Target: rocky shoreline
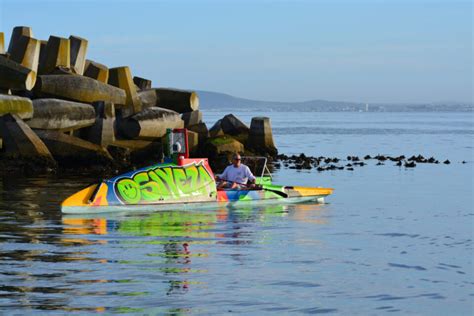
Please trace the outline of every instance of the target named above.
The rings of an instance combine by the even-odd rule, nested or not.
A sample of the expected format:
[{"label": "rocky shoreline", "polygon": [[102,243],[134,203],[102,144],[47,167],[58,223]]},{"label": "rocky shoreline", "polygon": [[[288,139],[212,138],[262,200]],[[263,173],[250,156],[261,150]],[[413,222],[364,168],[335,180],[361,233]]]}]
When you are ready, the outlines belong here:
[{"label": "rocky shoreline", "polygon": [[158,87],[153,89],[151,80],[132,75],[128,66],[110,68],[103,64],[86,58],[89,43],[86,39],[72,35],[68,39],[51,35],[47,41],[35,39],[31,27],[19,26],[13,29],[8,49],[5,50],[4,33],[0,32],[0,165],[4,174],[16,170],[52,171],[70,168],[108,170],[124,170],[160,161],[163,157],[165,143],[164,139],[167,129],[188,128],[188,141],[191,157],[207,157],[214,163],[225,161],[230,153],[239,152],[248,155],[262,155],[273,157],[278,153],[273,138],[270,119],[266,117],[254,117],[249,126],[230,113],[220,119],[209,129],[203,121],[203,114],[199,109],[199,96],[193,91]]}]

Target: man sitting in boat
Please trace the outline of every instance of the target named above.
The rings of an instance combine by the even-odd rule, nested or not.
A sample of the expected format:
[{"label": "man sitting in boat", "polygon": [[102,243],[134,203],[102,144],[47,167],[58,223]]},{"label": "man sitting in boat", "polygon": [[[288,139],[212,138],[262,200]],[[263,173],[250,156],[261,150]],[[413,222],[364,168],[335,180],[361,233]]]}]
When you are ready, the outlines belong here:
[{"label": "man sitting in boat", "polygon": [[218,189],[227,188],[231,189],[248,188],[253,188],[255,185],[255,181],[256,179],[249,168],[249,167],[241,163],[241,156],[238,154],[233,154],[233,161],[231,165],[227,166],[222,174],[216,177],[216,180],[219,182],[217,187]]}]

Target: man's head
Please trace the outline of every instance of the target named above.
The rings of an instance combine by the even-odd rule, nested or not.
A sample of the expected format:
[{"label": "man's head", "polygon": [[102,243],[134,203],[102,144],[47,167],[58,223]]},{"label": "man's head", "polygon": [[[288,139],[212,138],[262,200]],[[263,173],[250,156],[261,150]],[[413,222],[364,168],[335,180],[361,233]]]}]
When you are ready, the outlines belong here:
[{"label": "man's head", "polygon": [[239,167],[241,162],[241,156],[237,153],[233,155],[233,157],[232,162],[235,167]]}]

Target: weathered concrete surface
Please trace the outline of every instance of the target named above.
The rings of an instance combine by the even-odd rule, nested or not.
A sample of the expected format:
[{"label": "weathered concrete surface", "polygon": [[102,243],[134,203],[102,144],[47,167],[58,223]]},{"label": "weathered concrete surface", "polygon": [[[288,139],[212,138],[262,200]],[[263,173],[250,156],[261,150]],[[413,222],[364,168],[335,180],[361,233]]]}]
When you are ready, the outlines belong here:
[{"label": "weathered concrete surface", "polygon": [[11,50],[9,51],[10,59],[18,63],[27,68],[32,70],[37,73],[38,69],[40,50],[40,41],[36,39],[26,36],[22,36],[17,38],[15,42],[11,46]]},{"label": "weathered concrete surface", "polygon": [[30,69],[29,69],[14,61],[8,59],[3,56],[0,56],[0,87],[5,89],[24,90],[31,90],[35,86],[36,80],[36,73]]},{"label": "weathered concrete surface", "polygon": [[114,129],[115,119],[115,113],[114,104],[109,102],[101,102],[92,103],[95,110],[96,115],[95,122],[92,126],[84,129],[81,132],[82,137],[91,142],[99,145],[105,147],[115,142],[115,133]]},{"label": "weathered concrete surface", "polygon": [[[199,137],[199,142],[202,144],[204,144],[207,138],[209,138],[209,132],[207,127],[205,123],[204,122],[186,127],[188,128],[188,130],[198,133]],[[220,136],[224,135],[222,134],[223,135],[218,135]]]},{"label": "weathered concrete surface", "polygon": [[116,104],[125,104],[126,98],[126,94],[124,90],[112,86],[84,76],[72,75],[44,75],[39,76],[38,81],[35,87],[35,93],[41,96],[50,96],[62,98],[80,102],[91,103],[97,101],[107,101]]},{"label": "weathered concrete surface", "polygon": [[141,90],[151,89],[152,81],[147,79],[136,76],[134,76],[133,79],[133,81],[137,87]]},{"label": "weathered concrete surface", "polygon": [[109,71],[108,67],[104,65],[90,60],[86,60],[85,67],[85,69],[83,75],[99,81],[105,83],[109,82],[108,81],[109,75]]},{"label": "weathered concrete surface", "polygon": [[277,155],[278,153],[277,149],[274,142],[270,120],[270,118],[266,117],[255,117],[252,118],[250,130],[247,144],[248,148],[253,150],[255,153],[266,154],[273,156]]},{"label": "weathered concrete surface", "polygon": [[0,95],[0,116],[4,115],[9,113],[17,115],[20,119],[30,119],[33,115],[33,105],[31,99],[16,96],[8,95]]},{"label": "weathered concrete surface", "polygon": [[125,105],[130,109],[132,114],[140,112],[142,108],[140,99],[138,97],[135,85],[133,81],[129,67],[123,66],[109,69],[109,76],[108,83],[111,85],[124,90],[126,93],[126,101]]},{"label": "weathered concrete surface", "polygon": [[8,157],[42,157],[53,160],[50,152],[43,142],[40,139],[16,114],[6,114],[0,118],[0,126],[1,134],[3,139],[4,155]]},{"label": "weathered concrete surface", "polygon": [[5,54],[4,35],[4,33],[2,32],[0,32],[0,54]]},{"label": "weathered concrete surface", "polygon": [[26,122],[31,128],[40,129],[68,131],[94,125],[96,117],[94,107],[88,104],[81,103],[57,99],[46,98],[44,99],[37,99],[33,100],[34,115],[32,119]]},{"label": "weathered concrete surface", "polygon": [[159,107],[169,109],[175,111],[179,113],[184,113],[194,111],[199,109],[199,99],[197,93],[193,91],[163,88],[157,88],[153,89],[140,91],[139,96],[145,108],[150,106]]},{"label": "weathered concrete surface", "polygon": [[157,105],[157,97],[156,93],[154,89],[149,89],[147,90],[142,90],[137,92],[137,94],[142,104],[142,109],[143,109],[151,107],[156,107]]},{"label": "weathered concrete surface", "polygon": [[220,124],[225,134],[236,136],[234,135],[248,134],[249,130],[249,127],[239,119],[235,116],[233,114],[229,114],[225,116],[222,119]]},{"label": "weathered concrete surface", "polygon": [[184,122],[186,128],[190,127],[188,126],[196,125],[202,122],[202,112],[198,110],[197,111],[187,112],[182,114],[182,118]]},{"label": "weathered concrete surface", "polygon": [[222,119],[219,119],[209,130],[209,135],[212,139],[213,138],[221,136],[224,136],[224,132],[221,125],[222,121]]},{"label": "weathered concrete surface", "polygon": [[32,37],[30,38],[34,37],[33,34],[32,30],[30,27],[24,26],[17,26],[13,28],[12,32],[8,49],[9,54],[10,53],[12,48],[15,44],[15,43],[21,36]]},{"label": "weathered concrete surface", "polygon": [[184,123],[178,113],[170,110],[156,107],[152,107],[146,109],[139,113],[118,122],[118,130],[120,134],[126,138],[133,139],[137,138],[140,139],[151,140],[165,136],[167,128],[184,128]]},{"label": "weathered concrete surface", "polygon": [[190,153],[196,153],[199,149],[199,134],[195,132],[188,130],[188,148]]},{"label": "weathered concrete surface", "polygon": [[206,150],[209,157],[216,157],[217,155],[237,153],[244,153],[244,145],[238,141],[229,136],[222,136],[210,140],[207,142],[205,150]]},{"label": "weathered concrete surface", "polygon": [[76,74],[83,75],[85,67],[87,49],[88,47],[88,41],[80,37],[74,36],[69,36],[70,46],[70,63],[72,71]]},{"label": "weathered concrete surface", "polygon": [[36,130],[37,134],[46,145],[52,154],[54,158],[67,164],[74,162],[83,162],[91,164],[95,159],[100,161],[105,160],[109,161],[113,159],[106,150],[100,146],[79,138],[71,136],[59,131],[45,130]]},{"label": "weathered concrete surface", "polygon": [[[39,65],[45,64],[44,63],[44,62],[46,54],[46,48],[48,41],[44,40],[40,40],[40,46],[39,61]],[[39,67],[38,65],[38,69],[39,71]]]},{"label": "weathered concrete surface", "polygon": [[44,58],[41,61],[39,68],[39,74],[47,74],[51,72],[58,67],[70,68],[70,43],[69,39],[55,36],[50,36],[47,44],[45,48]]}]

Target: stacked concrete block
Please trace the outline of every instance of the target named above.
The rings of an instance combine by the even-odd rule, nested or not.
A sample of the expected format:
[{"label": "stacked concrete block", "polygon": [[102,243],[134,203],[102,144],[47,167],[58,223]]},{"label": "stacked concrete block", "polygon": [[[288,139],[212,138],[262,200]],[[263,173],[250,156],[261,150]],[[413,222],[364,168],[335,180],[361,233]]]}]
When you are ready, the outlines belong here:
[{"label": "stacked concrete block", "polygon": [[87,40],[76,36],[69,36],[70,46],[70,58],[71,70],[76,74],[83,75],[85,67],[88,42]]},{"label": "stacked concrete block", "polygon": [[183,90],[164,88],[154,88],[154,89],[139,91],[139,97],[143,103],[144,107],[159,107],[169,109],[179,113],[184,113],[199,110],[199,99],[197,93],[193,91]]},{"label": "stacked concrete block", "polygon": [[249,134],[247,146],[255,152],[263,154],[269,154],[273,156],[277,154],[277,150],[273,139],[272,130],[270,120],[268,117],[253,117],[251,123],[251,125]]},{"label": "stacked concrete block", "polygon": [[152,140],[160,138],[165,135],[168,128],[172,129],[184,127],[184,123],[177,112],[166,109],[154,107],[145,109],[141,112],[119,122],[118,123],[118,129],[120,134],[126,138],[131,139],[135,139]]},{"label": "stacked concrete block", "polygon": [[125,104],[126,100],[126,95],[125,91],[121,89],[84,76],[68,75],[43,75],[38,77],[38,81],[35,87],[35,93],[41,96],[51,96],[57,98],[63,98],[79,102],[90,103],[98,101],[104,101],[111,102],[115,104]]},{"label": "stacked concrete block", "polygon": [[135,76],[133,77],[133,81],[138,88],[138,89],[142,90],[151,89],[152,81],[144,78],[143,78]]},{"label": "stacked concrete block", "polygon": [[16,114],[6,114],[0,118],[0,129],[3,140],[4,154],[9,157],[22,157],[26,158],[33,157],[41,157],[53,160],[50,152],[43,142],[40,139]]},{"label": "stacked concrete block", "polygon": [[0,95],[0,116],[7,114],[13,114],[17,115],[20,119],[30,119],[33,115],[33,105],[31,99],[16,96],[8,95]]},{"label": "stacked concrete block", "polygon": [[33,100],[34,115],[27,123],[31,128],[52,130],[69,131],[74,130],[93,125],[96,117],[94,107],[88,104],[69,101],[58,99],[46,98],[44,99],[37,99]]},{"label": "stacked concrete block", "polygon": [[24,36],[20,36],[10,45],[11,49],[9,51],[10,59],[35,72],[36,73],[38,72],[38,68],[40,51],[40,41],[31,37]]},{"label": "stacked concrete block", "polygon": [[142,108],[140,99],[139,99],[135,85],[133,81],[129,67],[123,66],[125,67],[118,67],[109,69],[109,76],[108,83],[111,85],[124,90],[126,93],[126,102],[125,104],[128,109],[126,116],[140,112]]},{"label": "stacked concrete block", "polygon": [[113,103],[100,101],[93,103],[96,112],[96,116],[95,123],[91,127],[84,129],[84,132],[82,134],[84,138],[93,143],[101,146],[105,147],[115,142],[115,134],[114,130],[115,118],[115,111]]},{"label": "stacked concrete block", "polygon": [[10,40],[8,51],[10,53],[13,47],[14,45],[15,47],[16,42],[20,37],[24,36],[28,37],[33,38],[33,33],[31,28],[26,26],[17,26],[12,30],[12,34]]},{"label": "stacked concrete block", "polygon": [[31,90],[35,86],[36,80],[36,73],[30,69],[23,66],[22,65],[3,56],[0,56],[0,88],[6,89],[21,90]]},{"label": "stacked concrete block", "polygon": [[70,39],[54,36],[50,36],[48,40],[47,44],[45,48],[44,57],[41,61],[42,63],[40,64],[39,71],[40,74],[46,74],[50,73],[59,67],[70,69]]},{"label": "stacked concrete block", "polygon": [[0,54],[5,54],[4,35],[4,33],[2,32],[0,32]]},{"label": "stacked concrete block", "polygon": [[85,65],[85,69],[83,75],[99,81],[104,83],[108,83],[109,74],[109,70],[107,66],[104,65],[90,60],[86,60]]}]

